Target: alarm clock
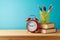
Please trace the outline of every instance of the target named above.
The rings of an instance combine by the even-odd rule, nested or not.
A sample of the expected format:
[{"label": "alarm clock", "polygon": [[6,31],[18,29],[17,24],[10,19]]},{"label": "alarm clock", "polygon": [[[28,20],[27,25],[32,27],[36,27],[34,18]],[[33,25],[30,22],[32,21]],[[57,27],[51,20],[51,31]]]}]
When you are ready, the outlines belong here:
[{"label": "alarm clock", "polygon": [[27,20],[27,22],[26,26],[28,31],[33,33],[38,32],[39,28],[39,23],[37,18],[36,17],[32,18],[28,17],[30,18],[27,18],[26,22]]}]

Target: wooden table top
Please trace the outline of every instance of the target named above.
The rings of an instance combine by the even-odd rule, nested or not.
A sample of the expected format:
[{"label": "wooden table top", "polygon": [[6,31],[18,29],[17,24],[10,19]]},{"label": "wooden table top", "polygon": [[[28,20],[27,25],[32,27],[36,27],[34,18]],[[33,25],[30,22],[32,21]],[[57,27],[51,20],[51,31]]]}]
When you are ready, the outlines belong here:
[{"label": "wooden table top", "polygon": [[60,36],[60,31],[59,30],[55,33],[46,34],[38,33],[31,33],[26,30],[0,30],[0,36]]}]

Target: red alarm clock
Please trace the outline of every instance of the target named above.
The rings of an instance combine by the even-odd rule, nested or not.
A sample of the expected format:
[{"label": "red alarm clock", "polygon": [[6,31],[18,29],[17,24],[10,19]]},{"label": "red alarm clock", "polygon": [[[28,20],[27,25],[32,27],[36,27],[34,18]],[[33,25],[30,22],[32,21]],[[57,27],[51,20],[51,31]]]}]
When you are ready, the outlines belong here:
[{"label": "red alarm clock", "polygon": [[29,18],[26,20],[27,22],[26,26],[28,31],[34,33],[34,32],[38,32],[39,28],[39,25],[38,20],[35,16],[32,20],[32,18]]}]

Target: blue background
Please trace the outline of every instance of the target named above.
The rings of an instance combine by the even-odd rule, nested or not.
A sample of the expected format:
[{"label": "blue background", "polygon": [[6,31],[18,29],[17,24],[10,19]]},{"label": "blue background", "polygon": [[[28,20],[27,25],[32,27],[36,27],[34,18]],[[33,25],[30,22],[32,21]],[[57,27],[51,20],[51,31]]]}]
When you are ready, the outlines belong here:
[{"label": "blue background", "polygon": [[44,6],[44,4],[47,8],[47,11],[51,3],[53,5],[53,9],[50,14],[51,14],[50,17],[50,22],[53,22],[57,25],[55,27],[58,29],[60,29],[60,3],[59,5],[60,1],[60,0],[0,0],[0,30],[3,30],[1,29],[6,30],[17,30],[26,29],[26,18],[28,18],[30,14],[31,16],[33,14],[34,15],[39,19],[40,19],[39,10],[39,6]]}]

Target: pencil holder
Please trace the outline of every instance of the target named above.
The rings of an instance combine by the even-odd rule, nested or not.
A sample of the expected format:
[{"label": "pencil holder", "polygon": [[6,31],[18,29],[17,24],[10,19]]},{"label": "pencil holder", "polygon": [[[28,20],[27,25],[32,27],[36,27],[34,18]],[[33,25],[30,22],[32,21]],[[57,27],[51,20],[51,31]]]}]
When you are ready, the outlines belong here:
[{"label": "pencil holder", "polygon": [[49,22],[50,16],[49,18],[50,14],[49,12],[41,11],[40,12],[40,22],[44,24],[49,23]]}]

